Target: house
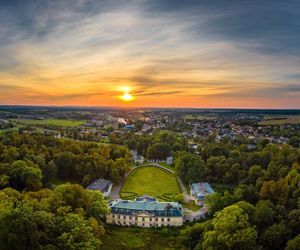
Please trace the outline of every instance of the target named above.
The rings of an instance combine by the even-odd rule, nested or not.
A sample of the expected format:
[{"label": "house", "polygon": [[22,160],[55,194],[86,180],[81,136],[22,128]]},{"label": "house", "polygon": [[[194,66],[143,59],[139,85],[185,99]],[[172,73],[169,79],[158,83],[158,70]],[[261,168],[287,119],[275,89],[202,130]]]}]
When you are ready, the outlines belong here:
[{"label": "house", "polygon": [[110,194],[113,184],[109,181],[102,178],[94,181],[85,189],[87,189],[95,191],[100,191],[104,196],[108,196]]},{"label": "house", "polygon": [[166,158],[166,162],[168,165],[172,165],[173,163],[173,157],[168,157]]},{"label": "house", "polygon": [[191,184],[190,194],[193,200],[195,200],[196,205],[202,206],[203,204],[204,206],[205,197],[210,194],[214,193],[214,191],[211,187],[207,182],[199,182]]},{"label": "house", "polygon": [[145,160],[143,156],[138,155],[138,152],[135,150],[131,150],[130,152],[132,156],[132,161],[137,164],[143,164]]},{"label": "house", "polygon": [[121,200],[121,199],[113,201],[110,205],[111,213],[106,216],[106,223],[126,226],[153,227],[172,226],[181,226],[183,223],[183,211],[182,207],[179,203],[175,202],[159,202],[154,198],[146,196],[141,197],[137,197],[134,201],[130,200]]},{"label": "house", "polygon": [[124,128],[126,130],[133,130],[135,126],[132,124],[127,124],[129,125],[125,125]]},{"label": "house", "polygon": [[9,120],[1,119],[0,118],[0,123],[8,124],[9,122]]}]

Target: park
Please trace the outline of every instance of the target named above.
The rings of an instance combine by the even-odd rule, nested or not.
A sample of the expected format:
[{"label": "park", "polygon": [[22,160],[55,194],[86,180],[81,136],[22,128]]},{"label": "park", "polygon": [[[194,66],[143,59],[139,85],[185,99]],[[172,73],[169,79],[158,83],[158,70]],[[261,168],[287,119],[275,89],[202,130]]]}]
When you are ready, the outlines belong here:
[{"label": "park", "polygon": [[137,197],[145,194],[156,198],[161,201],[170,201],[175,199],[181,196],[181,192],[176,176],[172,173],[164,169],[152,166],[148,167],[141,167],[134,169],[128,177],[126,181],[121,189],[120,193],[120,197],[124,199],[133,199]]}]

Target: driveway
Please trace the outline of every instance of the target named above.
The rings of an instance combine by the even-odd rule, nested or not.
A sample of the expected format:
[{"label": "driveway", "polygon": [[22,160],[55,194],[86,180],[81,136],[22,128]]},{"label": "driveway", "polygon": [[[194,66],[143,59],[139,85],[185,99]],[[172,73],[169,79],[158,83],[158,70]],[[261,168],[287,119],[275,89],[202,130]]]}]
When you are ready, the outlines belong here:
[{"label": "driveway", "polygon": [[119,194],[121,189],[128,177],[131,173],[136,167],[132,168],[128,173],[126,173],[122,181],[118,184],[114,185],[111,192],[108,196],[109,200],[111,201],[113,200],[120,199],[120,195]]},{"label": "driveway", "polygon": [[207,205],[204,205],[203,207],[196,211],[192,211],[188,209],[185,209],[186,214],[184,216],[184,221],[189,222],[193,222],[205,217],[208,212],[208,208],[209,209]]}]

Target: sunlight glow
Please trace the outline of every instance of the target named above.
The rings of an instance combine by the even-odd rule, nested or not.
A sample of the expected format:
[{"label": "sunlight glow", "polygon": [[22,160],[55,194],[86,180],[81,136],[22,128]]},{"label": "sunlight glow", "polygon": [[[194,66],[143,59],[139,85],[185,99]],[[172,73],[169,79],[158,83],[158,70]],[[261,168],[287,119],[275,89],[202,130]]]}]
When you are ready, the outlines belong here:
[{"label": "sunlight glow", "polygon": [[135,97],[129,93],[130,89],[129,87],[125,87],[122,89],[124,93],[123,95],[119,97],[122,101],[129,102],[135,100]]}]

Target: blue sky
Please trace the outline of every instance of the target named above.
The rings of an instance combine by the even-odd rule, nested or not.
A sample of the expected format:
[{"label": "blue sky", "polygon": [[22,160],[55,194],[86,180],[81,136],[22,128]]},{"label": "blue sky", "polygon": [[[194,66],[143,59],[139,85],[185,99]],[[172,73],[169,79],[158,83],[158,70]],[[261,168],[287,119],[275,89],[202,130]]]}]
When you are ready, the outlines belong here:
[{"label": "blue sky", "polygon": [[225,107],[272,108],[300,108],[300,1],[245,1],[175,1],[143,1],[92,1],[88,0],[34,1],[25,0],[15,1],[1,0],[0,8],[0,104],[86,105],[120,105],[119,95],[126,86],[137,99],[130,105],[139,106]]}]

